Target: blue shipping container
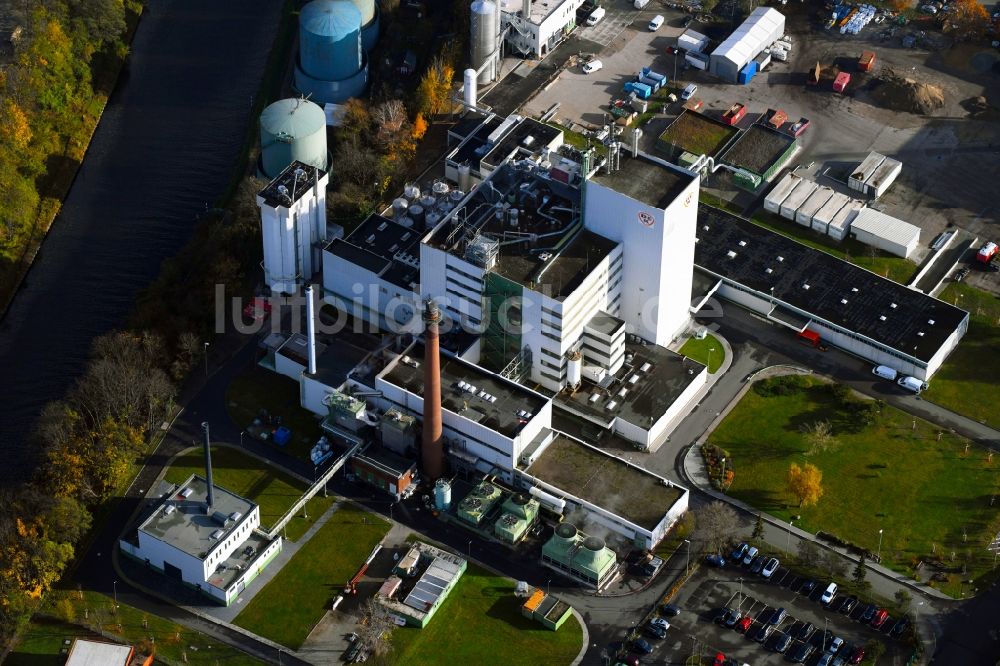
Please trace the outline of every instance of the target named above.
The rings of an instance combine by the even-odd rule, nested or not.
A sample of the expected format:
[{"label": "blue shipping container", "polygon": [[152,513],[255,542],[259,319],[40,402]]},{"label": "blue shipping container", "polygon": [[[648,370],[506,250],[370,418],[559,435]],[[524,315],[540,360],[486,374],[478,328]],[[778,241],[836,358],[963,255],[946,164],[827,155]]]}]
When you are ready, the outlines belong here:
[{"label": "blue shipping container", "polygon": [[737,81],[741,84],[748,84],[757,73],[757,64],[755,61],[751,61],[739,72]]}]

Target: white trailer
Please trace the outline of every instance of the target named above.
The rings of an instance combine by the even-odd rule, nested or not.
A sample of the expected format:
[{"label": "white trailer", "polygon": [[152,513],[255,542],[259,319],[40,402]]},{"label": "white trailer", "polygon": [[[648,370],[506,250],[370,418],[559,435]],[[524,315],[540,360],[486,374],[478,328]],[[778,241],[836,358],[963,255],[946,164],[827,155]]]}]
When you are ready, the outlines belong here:
[{"label": "white trailer", "polygon": [[794,221],[798,209],[815,191],[819,186],[813,181],[803,179],[780,205],[780,215],[789,220]]},{"label": "white trailer", "polygon": [[860,210],[864,208],[864,204],[853,199],[849,204],[843,207],[837,214],[828,226],[827,235],[839,242],[845,239],[850,231],[852,222]]},{"label": "white trailer", "polygon": [[771,190],[765,198],[764,203],[764,208],[769,212],[776,214],[780,214],[780,208],[782,203],[789,195],[796,186],[802,181],[801,177],[793,173],[787,173]]},{"label": "white trailer", "polygon": [[813,230],[826,234],[830,223],[841,209],[853,200],[846,195],[835,192],[825,204],[813,215],[811,225]]},{"label": "white trailer", "polygon": [[795,220],[798,224],[808,227],[811,227],[813,215],[824,206],[834,193],[831,187],[823,186],[819,186],[799,208],[796,213]]}]

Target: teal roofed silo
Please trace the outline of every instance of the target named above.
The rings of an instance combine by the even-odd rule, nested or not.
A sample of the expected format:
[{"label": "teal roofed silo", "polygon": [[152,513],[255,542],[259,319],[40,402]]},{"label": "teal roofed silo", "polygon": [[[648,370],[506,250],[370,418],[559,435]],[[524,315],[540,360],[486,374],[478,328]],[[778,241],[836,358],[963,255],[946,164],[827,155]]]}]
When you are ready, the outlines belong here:
[{"label": "teal roofed silo", "polygon": [[327,171],[327,137],[325,112],[316,104],[304,99],[281,99],[266,107],[260,117],[261,145],[261,167],[267,178],[275,178],[290,164],[296,160]]},{"label": "teal roofed silo", "polygon": [[361,40],[362,14],[351,0],[313,0],[301,9],[299,22],[300,32],[300,53],[299,66],[311,78],[324,81],[338,81],[352,77],[362,68],[363,59]]}]

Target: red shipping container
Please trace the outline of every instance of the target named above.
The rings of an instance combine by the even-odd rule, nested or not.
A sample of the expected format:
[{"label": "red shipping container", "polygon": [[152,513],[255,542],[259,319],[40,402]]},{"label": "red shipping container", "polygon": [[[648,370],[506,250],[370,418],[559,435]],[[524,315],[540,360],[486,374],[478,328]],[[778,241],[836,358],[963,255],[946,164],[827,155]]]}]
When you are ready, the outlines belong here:
[{"label": "red shipping container", "polygon": [[842,72],[837,75],[833,85],[833,90],[837,92],[843,93],[850,82],[851,78],[850,74],[847,72]]},{"label": "red shipping container", "polygon": [[858,61],[858,67],[860,71],[868,72],[872,70],[876,59],[876,53],[869,51],[864,51]]}]

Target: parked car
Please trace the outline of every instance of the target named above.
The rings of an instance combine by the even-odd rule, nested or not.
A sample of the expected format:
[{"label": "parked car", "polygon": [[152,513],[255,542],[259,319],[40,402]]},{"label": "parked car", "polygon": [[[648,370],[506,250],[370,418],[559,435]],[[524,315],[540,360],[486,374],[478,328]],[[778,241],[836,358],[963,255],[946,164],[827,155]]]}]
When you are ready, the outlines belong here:
[{"label": "parked car", "polygon": [[850,614],[856,607],[858,603],[858,599],[852,595],[847,597],[844,601],[839,610],[840,613],[846,614]]},{"label": "parked car", "polygon": [[863,610],[859,618],[860,621],[866,623],[871,622],[878,608],[873,604],[868,604]]},{"label": "parked car", "polygon": [[599,71],[603,68],[603,63],[600,59],[596,59],[590,61],[583,65],[582,70],[584,73],[589,74]]},{"label": "parked car", "polygon": [[757,547],[750,547],[747,551],[742,561],[744,565],[750,565],[758,555],[759,551],[758,551]]},{"label": "parked car", "polygon": [[909,627],[909,623],[908,619],[904,617],[897,620],[890,631],[890,635],[894,637],[898,637],[902,635]]},{"label": "parked car", "polygon": [[753,561],[750,567],[750,571],[755,574],[760,574],[767,560],[765,556],[761,555]]},{"label": "parked car", "polygon": [[753,622],[753,617],[749,615],[745,615],[735,626],[735,630],[740,633],[746,633],[752,624]]},{"label": "parked car", "polygon": [[792,654],[792,661],[796,663],[804,663],[814,653],[814,647],[807,642],[803,642],[796,648]]},{"label": "parked car", "polygon": [[832,663],[836,656],[827,652],[822,655],[816,664],[816,666],[832,666]]},{"label": "parked car", "polygon": [[738,545],[731,553],[731,557],[734,561],[738,562],[743,559],[743,558],[749,549],[748,543],[743,542]]},{"label": "parked car", "polygon": [[865,654],[865,649],[862,647],[855,648],[848,661],[849,664],[854,665],[860,664],[864,658]]},{"label": "parked car", "polygon": [[912,376],[902,376],[897,381],[898,385],[918,395],[928,388],[928,384]]},{"label": "parked car", "polygon": [[725,559],[721,555],[717,554],[710,554],[705,557],[705,563],[709,565],[714,567],[721,568],[725,566]]},{"label": "parked car", "polygon": [[742,613],[738,610],[730,609],[724,619],[724,625],[729,628],[733,628],[742,617]]},{"label": "parked car", "polygon": [[844,641],[841,637],[834,636],[830,641],[826,651],[831,654],[835,654],[843,647]]},{"label": "parked car", "polygon": [[826,588],[820,598],[820,602],[825,605],[830,604],[834,598],[837,592],[838,588],[837,584],[831,581]]},{"label": "parked car", "polygon": [[598,7],[589,15],[585,22],[587,26],[592,26],[596,25],[599,21],[603,19],[606,14],[606,9],[602,7]]},{"label": "parked car", "polygon": [[669,629],[670,625],[668,621],[663,618],[656,617],[650,620],[649,623],[650,626],[655,626],[661,628],[665,631]]},{"label": "parked car", "polygon": [[668,617],[676,617],[681,613],[681,609],[675,605],[667,603],[668,604],[663,604],[660,608],[661,613]]},{"label": "parked car", "polygon": [[881,378],[892,381],[896,380],[898,374],[896,370],[888,366],[883,365],[879,365],[872,369],[873,374]]},{"label": "parked car", "polygon": [[777,569],[780,563],[778,559],[772,557],[766,563],[761,571],[761,575],[768,580],[774,573]]},{"label": "parked car", "polygon": [[884,608],[880,608],[876,610],[870,623],[873,628],[878,629],[882,627],[885,623],[889,616],[888,612]]},{"label": "parked car", "polygon": [[656,638],[660,639],[664,639],[667,634],[667,630],[661,626],[650,623],[645,627],[645,632],[649,635]]},{"label": "parked car", "polygon": [[657,15],[649,22],[648,27],[649,31],[655,32],[661,27],[665,20],[662,15]]},{"label": "parked car", "polygon": [[649,654],[653,652],[653,646],[649,642],[644,639],[639,638],[632,641],[632,648],[638,652],[644,654]]},{"label": "parked car", "polygon": [[713,622],[717,624],[723,624],[725,621],[728,615],[733,609],[728,608],[723,608],[716,611]]},{"label": "parked car", "polygon": [[825,630],[823,631],[817,631],[813,636],[811,640],[812,644],[819,649],[826,651],[829,647],[835,637],[831,630]]},{"label": "parked car", "polygon": [[779,632],[774,642],[774,650],[777,652],[782,654],[786,652],[792,641],[791,636],[786,633]]},{"label": "parked car", "polygon": [[761,626],[754,636],[754,640],[759,643],[765,642],[775,628],[769,624],[762,624]]},{"label": "parked car", "polygon": [[654,577],[662,567],[664,563],[664,560],[655,556],[643,565],[642,574],[647,577]]},{"label": "parked car", "polygon": [[786,609],[782,608],[776,608],[772,613],[769,619],[769,623],[772,625],[777,625],[781,623],[785,618],[787,614]]},{"label": "parked car", "polygon": [[361,651],[361,641],[354,641],[345,652],[343,656],[344,661],[348,663],[353,663],[358,657]]},{"label": "parked car", "polygon": [[681,94],[681,99],[686,101],[690,99],[697,93],[698,87],[696,84],[690,84],[685,87]]},{"label": "parked car", "polygon": [[799,592],[807,596],[808,596],[815,590],[817,583],[814,579],[808,579],[799,587]]},{"label": "parked car", "polygon": [[794,633],[795,637],[803,641],[807,641],[809,637],[815,632],[815,626],[808,622],[799,622],[799,625]]}]

